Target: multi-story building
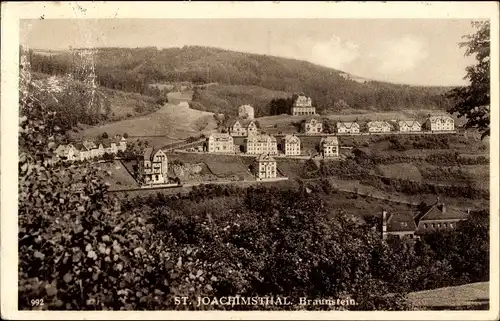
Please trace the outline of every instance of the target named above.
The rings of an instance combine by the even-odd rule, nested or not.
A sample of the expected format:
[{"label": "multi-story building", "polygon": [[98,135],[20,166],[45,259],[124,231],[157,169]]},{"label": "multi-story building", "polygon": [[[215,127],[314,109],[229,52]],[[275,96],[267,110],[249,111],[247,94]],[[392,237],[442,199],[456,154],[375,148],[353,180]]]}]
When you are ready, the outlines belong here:
[{"label": "multi-story building", "polygon": [[301,143],[300,138],[294,135],[286,135],[282,140],[281,144],[281,148],[282,152],[286,155],[300,155],[301,153]]},{"label": "multi-story building", "polygon": [[339,147],[338,138],[335,136],[327,136],[329,137],[322,138],[320,142],[320,149],[323,156],[324,157],[339,157]]},{"label": "multi-story building", "polygon": [[244,139],[244,149],[245,153],[250,154],[264,154],[277,155],[277,141],[275,137],[265,134],[261,134],[259,135],[250,135]]},{"label": "multi-story building", "polygon": [[302,129],[305,134],[312,135],[321,133],[323,130],[323,124],[319,118],[317,116],[313,115],[308,115],[302,124]]},{"label": "multi-story building", "polygon": [[439,202],[439,197],[435,204],[428,209],[421,217],[417,217],[418,223],[416,231],[416,234],[423,234],[436,231],[441,231],[456,228],[458,222],[462,221],[467,219],[468,213],[452,208],[447,208],[446,204]]},{"label": "multi-story building", "polygon": [[254,108],[250,105],[243,105],[238,108],[238,116],[243,119],[253,120],[254,118]]},{"label": "multi-story building", "polygon": [[207,149],[209,153],[234,153],[234,141],[232,136],[226,133],[216,133],[210,135],[207,139]]},{"label": "multi-story building", "polygon": [[391,131],[391,127],[389,123],[385,121],[371,121],[367,123],[368,128],[368,132],[372,133],[385,132],[389,132]]},{"label": "multi-story building", "polygon": [[447,115],[443,115],[439,116],[431,116],[424,122],[423,126],[426,130],[431,131],[452,131],[455,129],[454,126],[454,122],[453,118]]},{"label": "multi-story building", "polygon": [[386,211],[383,211],[382,216],[382,237],[385,239],[394,236],[401,238],[406,237],[419,237],[424,234],[442,231],[445,231],[456,228],[459,222],[467,219],[470,211],[465,212],[451,208],[447,208],[445,204],[441,202],[439,202],[439,197],[435,204],[421,213],[413,214],[406,212],[388,215]]},{"label": "multi-story building", "polygon": [[276,161],[273,157],[268,154],[262,154],[257,156],[253,165],[253,172],[257,179],[258,180],[277,178],[277,165]]},{"label": "multi-story building", "polygon": [[312,105],[312,101],[310,97],[308,97],[302,93],[296,97],[291,108],[291,115],[312,115],[316,114],[316,109]]},{"label": "multi-story building", "polygon": [[337,122],[336,126],[337,128],[337,133],[340,134],[359,134],[360,132],[360,127],[358,123],[356,122]]},{"label": "multi-story building", "polygon": [[139,181],[145,184],[163,184],[168,183],[168,160],[166,154],[160,149],[147,148],[144,150],[143,157],[139,161]]},{"label": "multi-story building", "polygon": [[229,123],[228,130],[231,136],[236,137],[243,137],[245,136],[254,135],[258,133],[258,129],[256,124],[255,121],[251,120],[241,119],[234,119]]},{"label": "multi-story building", "polygon": [[419,132],[422,130],[420,122],[419,122],[415,120],[401,120],[397,122],[397,127],[400,132]]}]

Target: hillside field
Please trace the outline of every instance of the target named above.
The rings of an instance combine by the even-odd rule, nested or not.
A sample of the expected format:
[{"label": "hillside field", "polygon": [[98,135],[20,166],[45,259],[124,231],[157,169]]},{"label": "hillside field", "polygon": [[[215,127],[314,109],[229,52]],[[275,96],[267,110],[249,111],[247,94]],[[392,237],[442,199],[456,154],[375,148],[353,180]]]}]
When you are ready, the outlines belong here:
[{"label": "hillside field", "polygon": [[[195,110],[167,103],[159,110],[153,113],[143,116],[111,123],[100,126],[87,128],[81,134],[82,137],[89,138],[97,137],[105,132],[111,137],[117,134],[121,135],[126,133],[131,137],[138,137],[144,140],[148,140],[153,136],[163,136],[159,138],[156,138],[153,145],[159,147],[192,136],[198,136],[202,133],[209,133],[216,129],[216,124],[212,113]],[[203,124],[203,130],[199,124]]]},{"label": "hillside field", "polygon": [[479,283],[473,283],[459,286],[447,287],[430,290],[415,292],[410,293],[408,297],[412,304],[419,309],[430,310],[459,310],[463,309],[472,310],[487,310],[489,306],[489,282],[481,282]]}]

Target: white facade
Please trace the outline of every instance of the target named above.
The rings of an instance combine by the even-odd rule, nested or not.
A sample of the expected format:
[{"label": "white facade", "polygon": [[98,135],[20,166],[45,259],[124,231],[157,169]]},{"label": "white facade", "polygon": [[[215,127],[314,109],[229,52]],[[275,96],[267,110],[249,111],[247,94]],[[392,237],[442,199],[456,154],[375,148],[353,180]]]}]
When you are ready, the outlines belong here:
[{"label": "white facade", "polygon": [[321,139],[320,144],[320,149],[324,157],[339,157],[339,147],[338,138],[333,136],[328,136],[330,137],[323,138]]},{"label": "white facade", "polygon": [[381,132],[390,132],[391,130],[391,126],[385,121],[370,121],[372,122],[368,122],[367,127],[368,125],[368,132],[372,133]]},{"label": "white facade", "polygon": [[306,118],[306,119],[303,124],[303,132],[310,135],[318,134],[322,132],[323,130],[323,123],[318,119],[314,117],[310,117],[312,118]]},{"label": "white facade", "polygon": [[139,163],[139,180],[146,184],[163,184],[168,183],[168,160],[166,154],[161,150],[153,150],[153,148],[146,148],[143,155],[143,159]]},{"label": "white facade", "polygon": [[294,135],[287,135],[283,138],[282,145],[282,152],[286,155],[294,156],[296,155],[300,155],[301,153],[301,143],[299,137],[298,137]]},{"label": "white facade", "polygon": [[234,153],[234,141],[232,136],[228,134],[220,133],[216,134],[212,134],[207,138],[207,142],[208,152],[211,153]]},{"label": "white facade", "polygon": [[264,154],[277,155],[277,142],[275,137],[265,134],[260,135],[252,135],[247,137],[244,141],[245,153],[250,154]]},{"label": "white facade", "polygon": [[82,161],[94,158],[102,157],[105,153],[112,154],[116,154],[120,151],[125,151],[127,147],[126,139],[122,137],[122,138],[115,141],[108,139],[103,140],[103,142],[98,145],[91,141],[86,141],[79,143],[64,145],[59,145],[56,151],[56,155],[60,158],[65,159],[69,161],[75,161],[77,160]]},{"label": "white facade", "polygon": [[452,131],[455,129],[454,126],[454,119],[449,116],[446,115],[442,116],[430,116],[424,124],[424,126],[427,130],[434,131]]},{"label": "white facade", "polygon": [[337,128],[337,133],[342,134],[359,134],[360,132],[360,127],[358,123],[354,122],[337,122],[336,126]]},{"label": "white facade", "polygon": [[243,105],[238,108],[238,115],[240,118],[252,120],[254,119],[254,109],[252,106],[248,105]]},{"label": "white facade", "polygon": [[242,137],[250,135],[254,135],[258,133],[258,129],[254,121],[252,120],[236,120],[230,125],[229,130],[229,132],[231,136],[236,137]]},{"label": "white facade", "polygon": [[271,179],[277,177],[277,164],[275,160],[272,156],[268,155],[259,155],[256,159],[253,168],[253,172],[257,179]]},{"label": "white facade", "polygon": [[400,132],[419,132],[423,129],[420,127],[422,127],[420,123],[417,121],[405,120],[407,121],[398,121],[398,123],[397,124]]},{"label": "white facade", "polygon": [[298,115],[312,115],[316,114],[316,112],[315,107],[312,106],[312,102],[311,98],[306,96],[302,94],[300,94],[295,100],[292,107],[291,114],[295,116]]}]

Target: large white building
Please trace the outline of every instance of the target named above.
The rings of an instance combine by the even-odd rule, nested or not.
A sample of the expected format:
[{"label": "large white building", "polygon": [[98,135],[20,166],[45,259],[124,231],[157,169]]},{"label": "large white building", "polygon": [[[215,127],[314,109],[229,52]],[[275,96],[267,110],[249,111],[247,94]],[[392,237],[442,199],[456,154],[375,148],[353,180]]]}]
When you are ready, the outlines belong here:
[{"label": "large white building", "polygon": [[300,138],[294,135],[286,135],[283,139],[281,143],[281,148],[282,152],[286,155],[290,155],[292,156],[301,154],[301,143]]},{"label": "large white building", "polygon": [[291,115],[312,115],[316,114],[316,109],[312,106],[312,102],[311,98],[301,93],[296,98],[293,103],[291,110]]},{"label": "large white building", "polygon": [[232,136],[226,133],[215,133],[210,135],[207,139],[207,149],[209,153],[234,153],[234,141]]},{"label": "large white building", "polygon": [[447,115],[443,115],[439,116],[430,116],[425,122],[423,126],[426,130],[435,131],[452,131],[455,129],[454,126],[454,122],[453,118]]},{"label": "large white building", "polygon": [[166,154],[160,149],[147,148],[144,150],[143,157],[139,161],[139,181],[145,184],[163,184],[168,183],[168,160]]},{"label": "large white building", "polygon": [[238,108],[238,116],[243,119],[253,120],[254,118],[254,108],[250,105],[243,105]]},{"label": "large white building", "polygon": [[401,132],[420,132],[422,129],[421,123],[415,120],[401,120],[397,122],[397,124],[398,130]]},{"label": "large white building", "polygon": [[389,123],[385,121],[371,121],[367,123],[368,128],[368,132],[373,133],[385,132],[389,132],[391,131],[391,127]]},{"label": "large white building", "polygon": [[261,134],[259,135],[250,135],[244,139],[244,149],[245,153],[250,154],[264,154],[277,155],[277,141],[275,137],[265,134]]},{"label": "large white building", "polygon": [[257,180],[277,178],[277,164],[275,159],[271,156],[267,154],[262,154],[257,156],[253,165],[253,172],[257,179]]},{"label": "large white building", "polygon": [[327,136],[329,137],[322,138],[320,142],[320,149],[323,156],[324,157],[339,157],[339,145],[338,138],[334,136]]},{"label": "large white building", "polygon": [[336,126],[337,128],[337,133],[342,134],[359,134],[360,132],[360,127],[358,123],[356,122],[337,122]]}]

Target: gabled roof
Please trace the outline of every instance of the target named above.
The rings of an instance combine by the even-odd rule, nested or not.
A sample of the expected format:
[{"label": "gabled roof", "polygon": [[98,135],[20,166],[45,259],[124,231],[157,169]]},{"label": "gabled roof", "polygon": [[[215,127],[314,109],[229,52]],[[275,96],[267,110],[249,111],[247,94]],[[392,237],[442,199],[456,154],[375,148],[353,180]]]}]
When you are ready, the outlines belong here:
[{"label": "gabled roof", "polygon": [[421,123],[419,121],[415,120],[399,120],[398,123],[399,126],[403,126],[405,124],[409,127],[413,127],[414,125],[421,126]]},{"label": "gabled roof", "polygon": [[467,219],[467,213],[444,205],[443,203],[433,205],[422,217],[421,217],[419,221],[434,220],[442,220],[463,219]]},{"label": "gabled roof", "polygon": [[255,126],[255,121],[253,120],[237,118],[232,118],[234,119],[229,120],[228,125],[229,127],[233,127],[236,123],[237,122],[239,122],[241,126],[246,128],[247,127],[251,124],[249,123],[254,123]]},{"label": "gabled roof", "polygon": [[432,121],[439,120],[437,119],[442,120],[453,120],[453,118],[449,115],[433,115],[428,118]]},{"label": "gabled roof", "polygon": [[330,144],[328,143],[338,144],[338,138],[335,136],[327,136],[329,137],[322,138],[320,142],[321,143],[325,143]]},{"label": "gabled roof", "polygon": [[382,127],[386,126],[390,127],[390,124],[386,121],[371,121],[366,124],[370,127]]},{"label": "gabled roof", "polygon": [[153,148],[149,147],[145,148],[144,151],[143,156],[144,160],[151,160],[152,158],[153,152]]},{"label": "gabled roof", "polygon": [[402,213],[394,214],[390,214],[387,219],[387,232],[397,232],[416,231],[417,227],[411,213],[404,212]]},{"label": "gabled roof", "polygon": [[359,129],[359,124],[356,122],[337,122],[337,128],[341,127],[345,127],[345,128],[349,129],[354,126],[354,127],[358,127]]},{"label": "gabled roof", "polygon": [[87,151],[89,150],[83,143],[79,142],[78,142],[73,145],[78,151]]},{"label": "gabled roof", "polygon": [[233,137],[230,134],[226,133],[212,133],[209,137],[208,139],[212,139],[218,141],[233,141]]},{"label": "gabled roof", "polygon": [[286,135],[285,135],[283,139],[284,141],[295,140],[300,142],[300,138],[299,137],[294,135],[288,135],[290,134]]},{"label": "gabled roof", "polygon": [[261,161],[275,161],[275,160],[271,155],[267,154],[261,154],[256,157],[256,161],[260,162]]}]

